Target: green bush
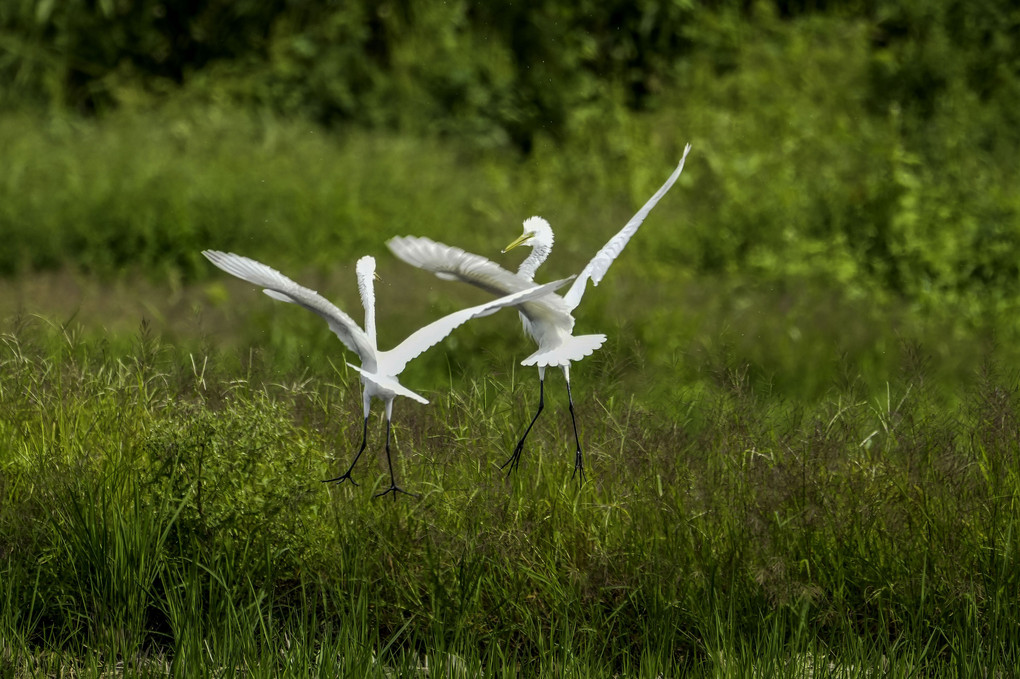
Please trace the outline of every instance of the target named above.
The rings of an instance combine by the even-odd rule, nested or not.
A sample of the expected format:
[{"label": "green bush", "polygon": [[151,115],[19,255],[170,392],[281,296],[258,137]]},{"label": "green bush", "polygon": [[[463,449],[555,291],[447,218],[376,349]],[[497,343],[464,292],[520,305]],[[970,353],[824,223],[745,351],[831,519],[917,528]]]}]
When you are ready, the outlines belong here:
[{"label": "green bush", "polygon": [[7,85],[0,89],[0,100],[7,108],[20,99],[38,100],[80,111],[103,111],[123,102],[126,90],[138,87],[160,93],[182,83],[186,76],[218,60],[249,59],[266,52],[266,36],[273,21],[286,6],[286,2],[257,0],[194,2],[190,0],[144,0],[140,2],[71,0],[65,3],[51,0],[13,0],[0,7],[0,73]]},{"label": "green bush", "polygon": [[869,69],[864,87],[874,110],[881,115],[892,101],[926,119],[948,93],[965,89],[993,108],[1010,129],[1017,129],[1014,102],[1020,84],[1017,10],[1008,2],[913,1],[849,6],[788,2],[722,3],[600,2],[482,3],[306,3],[246,0],[242,2],[31,2],[24,0],[0,7],[0,71],[8,85],[1,90],[9,107],[26,98],[81,110],[100,110],[136,100],[141,93],[160,96],[184,82],[218,102],[225,97],[330,124],[347,122],[430,133],[454,133],[482,144],[530,149],[538,135],[568,138],[587,120],[609,117],[619,108],[631,111],[656,110],[670,94],[686,89],[691,58],[711,60],[720,76],[735,68],[742,44],[765,24],[823,17],[868,26]]},{"label": "green bush", "polygon": [[211,409],[201,403],[183,404],[149,428],[140,444],[145,452],[144,465],[150,471],[145,480],[148,493],[181,508],[175,526],[182,534],[203,544],[243,543],[252,535],[259,534],[282,550],[300,555],[306,546],[306,531],[301,518],[308,510],[309,499],[321,491],[312,482],[323,466],[306,445],[295,445],[296,438],[284,404],[256,394],[252,400],[228,399],[221,408]]}]

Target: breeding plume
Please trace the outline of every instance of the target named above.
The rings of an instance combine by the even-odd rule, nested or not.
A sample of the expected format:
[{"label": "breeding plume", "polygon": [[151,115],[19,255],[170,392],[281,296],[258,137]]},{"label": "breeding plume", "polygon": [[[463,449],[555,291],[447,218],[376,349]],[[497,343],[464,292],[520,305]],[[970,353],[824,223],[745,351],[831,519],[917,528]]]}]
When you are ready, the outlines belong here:
[{"label": "breeding plume", "polygon": [[[538,345],[538,350],[523,360],[521,365],[538,367],[540,382],[540,397],[537,411],[502,468],[508,468],[508,475],[518,467],[526,438],[544,407],[544,380],[546,367],[561,367],[565,378],[576,447],[574,473],[584,480],[583,459],[570,387],[570,364],[591,354],[603,344],[606,338],[604,334],[572,335],[575,322],[573,314],[585,291],[588,279],[597,286],[610,266],[649,213],[680,176],[690,149],[688,144],[676,169],[661,187],[615,236],[609,240],[581,272],[565,295],[549,294],[516,303],[526,332]],[[550,224],[539,216],[524,220],[522,235],[503,249],[503,253],[520,245],[532,246],[532,252],[521,264],[516,274],[483,257],[422,237],[398,237],[392,239],[386,244],[397,257],[414,266],[433,272],[440,278],[467,282],[499,296],[521,291],[533,286],[535,273],[551,252],[554,238]]]},{"label": "breeding plume", "polygon": [[296,304],[322,317],[344,345],[360,357],[361,367],[347,363],[361,375],[364,419],[362,443],[352,463],[343,475],[324,481],[341,483],[347,479],[357,486],[350,474],[366,446],[371,398],[376,397],[384,402],[386,422],[386,455],[392,485],[376,496],[405,491],[395,484],[390,454],[390,432],[393,399],[399,394],[427,405],[425,398],[401,385],[397,377],[410,361],[443,339],[456,328],[471,319],[491,314],[503,307],[549,294],[570,280],[565,279],[541,286],[532,285],[496,300],[450,314],[416,331],[390,351],[379,351],[376,341],[375,306],[374,292],[375,260],[370,256],[359,258],[356,268],[360,296],[365,310],[365,330],[350,317],[315,291],[301,286],[269,266],[236,254],[207,250],[202,253],[215,265],[230,274],[264,288],[265,294],[277,300]]}]

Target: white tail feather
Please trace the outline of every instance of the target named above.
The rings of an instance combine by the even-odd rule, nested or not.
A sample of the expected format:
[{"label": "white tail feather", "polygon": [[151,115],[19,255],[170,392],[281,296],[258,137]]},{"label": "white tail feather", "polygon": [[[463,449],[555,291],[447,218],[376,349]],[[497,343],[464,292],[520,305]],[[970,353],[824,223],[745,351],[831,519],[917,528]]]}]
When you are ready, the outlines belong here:
[{"label": "white tail feather", "polygon": [[567,366],[574,361],[578,361],[591,354],[602,346],[606,339],[605,334],[591,334],[593,335],[572,336],[559,346],[551,349],[540,349],[523,360],[520,365],[529,366],[536,365],[540,367],[557,366]]},{"label": "white tail feather", "polygon": [[377,373],[367,371],[348,362],[347,365],[361,374],[363,380],[366,380],[383,389],[392,392],[397,395],[413,399],[423,404],[429,404],[428,400],[400,384],[395,378]]}]

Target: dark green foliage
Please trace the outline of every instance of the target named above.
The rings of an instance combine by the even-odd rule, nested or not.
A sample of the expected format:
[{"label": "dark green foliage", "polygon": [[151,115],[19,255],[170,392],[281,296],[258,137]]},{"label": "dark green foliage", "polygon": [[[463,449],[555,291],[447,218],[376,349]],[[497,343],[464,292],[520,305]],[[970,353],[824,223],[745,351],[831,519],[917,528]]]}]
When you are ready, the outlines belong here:
[{"label": "dark green foliage", "polygon": [[1020,46],[1015,38],[1020,17],[1012,3],[949,0],[829,6],[825,3],[754,2],[543,2],[539,3],[387,2],[304,3],[273,0],[201,3],[184,0],[164,2],[22,2],[6,3],[0,14],[0,72],[10,84],[1,91],[11,100],[36,99],[88,111],[132,101],[140,90],[161,93],[185,81],[219,102],[226,97],[329,123],[347,122],[461,135],[486,145],[512,145],[529,151],[538,136],[562,138],[576,134],[587,119],[613,117],[620,107],[631,111],[659,108],[664,100],[689,90],[691,59],[709,58],[721,76],[731,69],[744,41],[777,18],[787,21],[825,15],[869,26],[871,63],[867,92],[874,108],[882,113],[894,101],[927,119],[950,97],[969,94],[988,104],[1010,123],[1017,123],[1014,105],[1020,81]]},{"label": "dark green foliage", "polygon": [[302,546],[291,543],[292,536],[300,532],[301,506],[310,490],[308,480],[320,467],[318,459],[310,469],[306,450],[294,445],[289,417],[284,417],[284,406],[260,393],[243,400],[230,398],[215,410],[202,403],[182,404],[153,425],[141,443],[151,476],[144,480],[149,492],[182,505],[176,529],[203,544],[233,542],[240,536],[256,533],[283,548],[300,550]]},{"label": "dark green foliage", "polygon": [[12,0],[0,8],[0,53],[8,57],[0,63],[0,71],[10,83],[1,91],[7,97],[43,97],[53,103],[83,111],[101,110],[120,103],[122,86],[133,83],[162,92],[182,82],[187,74],[198,71],[217,60],[250,59],[265,54],[271,25],[287,3],[262,0],[207,2],[184,0],[125,2],[121,0]]},{"label": "dark green foliage", "polygon": [[533,384],[470,379],[426,409],[406,408],[397,429],[398,475],[423,497],[373,501],[372,456],[361,463],[363,487],[328,488],[317,481],[333,465],[324,450],[325,419],[357,421],[357,400],[331,404],[335,387],[314,380],[288,386],[261,385],[222,372],[213,358],[197,373],[187,359],[143,336],[127,359],[102,359],[97,345],[28,327],[5,333],[0,386],[0,429],[29,433],[0,449],[5,495],[0,507],[0,549],[6,555],[0,599],[0,662],[20,673],[39,670],[53,651],[56,664],[125,662],[142,667],[258,667],[296,677],[318,668],[417,667],[426,662],[550,676],[566,666],[599,676],[689,672],[701,677],[734,665],[780,677],[793,664],[813,662],[957,676],[978,676],[1014,666],[1018,642],[1017,493],[1020,438],[1016,384],[987,368],[948,418],[918,353],[904,359],[904,374],[877,392],[850,381],[808,407],[763,393],[738,373],[654,413],[634,405],[607,384],[591,387],[581,410],[591,478],[582,489],[569,480],[572,440],[558,383],[550,386],[548,414],[533,434],[518,476],[508,482],[496,465],[511,444]]},{"label": "dark green foliage", "polygon": [[1018,119],[1014,102],[1020,86],[1020,10],[1010,3],[945,1],[933,3],[910,1],[878,4],[870,13],[875,20],[873,90],[876,104],[884,109],[893,100],[926,118],[943,106],[945,101],[966,92],[995,107],[997,114],[1014,124]]}]

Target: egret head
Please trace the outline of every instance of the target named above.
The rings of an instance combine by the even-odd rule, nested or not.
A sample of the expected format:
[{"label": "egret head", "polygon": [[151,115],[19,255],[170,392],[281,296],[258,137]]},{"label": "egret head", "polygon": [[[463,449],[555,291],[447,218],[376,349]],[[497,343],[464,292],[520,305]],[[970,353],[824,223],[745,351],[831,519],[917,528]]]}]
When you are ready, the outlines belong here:
[{"label": "egret head", "polygon": [[522,234],[516,239],[505,247],[502,251],[504,253],[521,245],[526,245],[536,248],[540,248],[547,249],[551,248],[554,239],[552,230],[548,222],[544,219],[538,216],[534,216],[524,220]]},{"label": "egret head", "polygon": [[374,257],[366,255],[359,259],[356,264],[356,271],[359,276],[364,276],[370,278],[374,277],[376,265]]},{"label": "egret head", "polygon": [[366,255],[360,258],[356,264],[356,273],[359,279],[370,280],[379,280],[379,276],[376,272],[376,263],[374,257]]}]

